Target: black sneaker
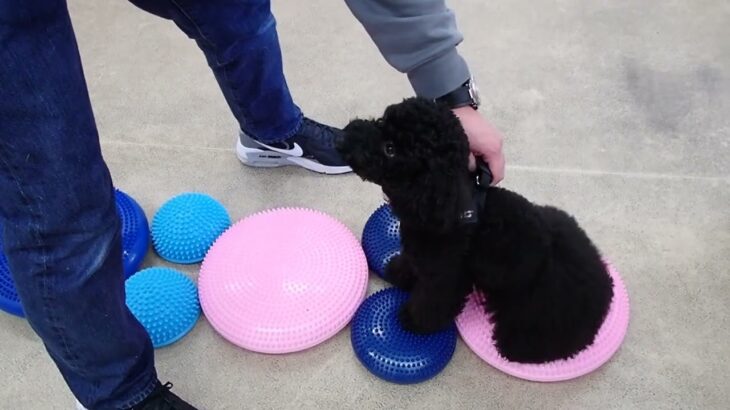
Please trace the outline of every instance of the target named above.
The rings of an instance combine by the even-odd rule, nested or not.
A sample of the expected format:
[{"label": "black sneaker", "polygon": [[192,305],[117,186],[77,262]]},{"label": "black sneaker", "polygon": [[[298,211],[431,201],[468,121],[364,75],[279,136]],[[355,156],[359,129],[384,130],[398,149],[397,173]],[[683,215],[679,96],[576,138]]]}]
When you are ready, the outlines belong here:
[{"label": "black sneaker", "polygon": [[[181,399],[170,391],[173,385],[169,382],[164,385],[159,383],[148,397],[142,402],[131,409],[132,410],[197,410],[197,409]],[[77,401],[76,406],[77,410],[88,410]]]},{"label": "black sneaker", "polygon": [[276,167],[290,165],[296,165],[317,172],[327,174],[339,174],[348,173],[352,171],[335,149],[335,139],[343,132],[338,129],[324,125],[305,117],[299,131],[294,136],[283,142],[268,144],[256,141],[241,131],[237,147],[237,156],[241,162],[247,165],[257,167]]},{"label": "black sneaker", "polygon": [[169,382],[164,385],[160,384],[153,391],[143,402],[135,406],[132,410],[197,410],[196,408],[181,399],[171,392],[172,384]]}]

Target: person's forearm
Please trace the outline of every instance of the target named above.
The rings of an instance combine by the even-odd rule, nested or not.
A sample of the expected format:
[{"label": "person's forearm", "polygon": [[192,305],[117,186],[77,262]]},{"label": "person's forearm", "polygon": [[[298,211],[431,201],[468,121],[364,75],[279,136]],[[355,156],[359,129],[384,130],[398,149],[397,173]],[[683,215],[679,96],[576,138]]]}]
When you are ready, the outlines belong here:
[{"label": "person's forearm", "polygon": [[444,0],[345,0],[355,16],[363,25],[389,64],[401,72],[407,73],[410,81],[417,95],[428,98],[437,98],[456,89],[468,80],[470,75],[467,64],[455,48],[464,38],[458,30],[453,12],[447,8]]}]

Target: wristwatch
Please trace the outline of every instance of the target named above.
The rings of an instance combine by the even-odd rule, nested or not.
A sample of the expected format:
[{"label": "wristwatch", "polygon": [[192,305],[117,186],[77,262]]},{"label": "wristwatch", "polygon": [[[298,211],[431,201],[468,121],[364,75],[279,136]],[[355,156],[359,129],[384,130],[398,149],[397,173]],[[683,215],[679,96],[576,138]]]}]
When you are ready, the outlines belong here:
[{"label": "wristwatch", "polygon": [[473,78],[469,78],[466,82],[456,89],[447,94],[436,99],[437,102],[446,104],[448,106],[453,109],[468,106],[470,106],[476,110],[481,105],[481,100],[479,91]]}]

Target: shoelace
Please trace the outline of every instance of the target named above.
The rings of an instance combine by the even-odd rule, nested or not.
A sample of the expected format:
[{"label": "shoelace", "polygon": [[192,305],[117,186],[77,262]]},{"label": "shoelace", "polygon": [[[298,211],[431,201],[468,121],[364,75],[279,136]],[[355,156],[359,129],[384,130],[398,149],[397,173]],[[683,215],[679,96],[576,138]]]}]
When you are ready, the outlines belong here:
[{"label": "shoelace", "polygon": [[169,405],[175,404],[169,400],[169,395],[165,393],[169,393],[173,387],[173,383],[172,383],[168,381],[161,387],[165,390],[160,390],[160,395],[166,404],[171,404]]}]

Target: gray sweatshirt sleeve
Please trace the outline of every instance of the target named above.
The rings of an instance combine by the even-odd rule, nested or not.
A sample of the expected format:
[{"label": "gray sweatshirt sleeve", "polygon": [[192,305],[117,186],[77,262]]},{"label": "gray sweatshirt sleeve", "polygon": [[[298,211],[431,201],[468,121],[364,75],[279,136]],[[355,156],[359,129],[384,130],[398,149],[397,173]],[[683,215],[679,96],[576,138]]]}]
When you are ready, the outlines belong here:
[{"label": "gray sweatshirt sleeve", "polygon": [[464,39],[458,30],[454,13],[446,7],[445,0],[346,0],[347,5],[355,16],[363,25],[388,63],[399,71],[406,73],[417,95],[428,98],[439,97],[457,88],[469,79],[469,70],[466,63],[456,50],[456,46]]}]

